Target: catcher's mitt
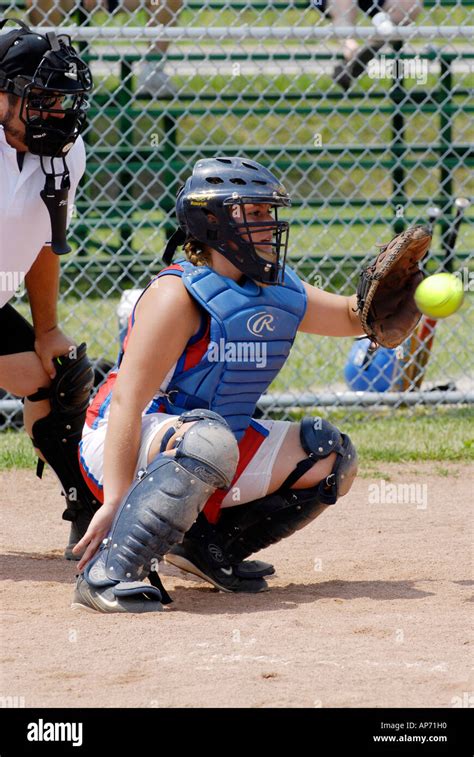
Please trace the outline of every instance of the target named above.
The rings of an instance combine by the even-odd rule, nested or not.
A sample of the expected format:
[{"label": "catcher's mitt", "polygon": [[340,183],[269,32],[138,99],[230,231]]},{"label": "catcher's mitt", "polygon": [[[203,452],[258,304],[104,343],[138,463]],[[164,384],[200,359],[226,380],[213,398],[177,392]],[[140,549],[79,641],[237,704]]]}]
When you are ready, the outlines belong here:
[{"label": "catcher's mitt", "polygon": [[431,231],[425,226],[412,226],[396,236],[387,244],[383,245],[374,263],[362,271],[357,291],[357,305],[362,327],[373,343],[390,348],[397,347],[408,337],[415,328],[421,316],[414,300],[414,291],[424,277],[417,263],[428,253],[431,240]]}]

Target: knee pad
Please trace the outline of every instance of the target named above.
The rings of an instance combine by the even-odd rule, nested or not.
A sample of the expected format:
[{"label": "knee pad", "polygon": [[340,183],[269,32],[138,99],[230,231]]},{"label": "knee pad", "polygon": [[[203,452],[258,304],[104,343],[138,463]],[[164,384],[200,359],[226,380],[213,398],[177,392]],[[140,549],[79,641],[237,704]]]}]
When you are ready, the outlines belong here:
[{"label": "knee pad", "polygon": [[[226,422],[216,414],[199,417],[194,425],[186,431],[177,443],[175,456],[159,453],[145,471],[141,471],[138,480],[132,484],[117,513],[108,538],[104,541],[103,548],[91,562],[85,574],[88,581],[94,585],[103,586],[115,581],[134,581],[149,573],[152,559],[162,557],[176,544],[180,543],[215,489],[230,487],[238,462],[238,447],[236,439]],[[187,412],[178,418],[178,427],[191,419]]]},{"label": "knee pad", "polygon": [[[99,505],[94,498],[82,476],[78,461],[78,447],[94,380],[94,373],[86,353],[86,344],[83,343],[72,352],[54,360],[56,371],[56,375],[48,389],[41,389],[27,398],[31,401],[49,399],[51,404],[50,414],[34,422],[32,430],[32,442],[40,451],[59,479],[66,499],[67,507],[63,515],[64,520],[76,521],[79,511],[85,510],[91,518]],[[39,459],[37,473],[41,479],[44,463]]]},{"label": "knee pad", "polygon": [[340,488],[344,488],[348,479],[354,476],[357,469],[357,454],[354,446],[348,435],[341,433],[338,428],[328,421],[319,417],[314,418],[304,417],[300,424],[300,442],[308,457],[298,463],[295,469],[287,478],[281,488],[289,488],[297,481],[314,465],[320,460],[327,458],[332,452],[336,453],[336,461],[332,471],[326,480],[326,488],[327,504],[334,504],[338,497]]},{"label": "knee pad", "polygon": [[206,420],[215,422],[229,428],[227,423],[221,415],[207,409],[201,408],[198,409],[186,411],[177,417],[176,421],[172,427],[168,428],[162,439],[160,446],[160,452],[164,452],[166,450],[168,443],[171,438],[178,430],[182,426],[187,423]]}]

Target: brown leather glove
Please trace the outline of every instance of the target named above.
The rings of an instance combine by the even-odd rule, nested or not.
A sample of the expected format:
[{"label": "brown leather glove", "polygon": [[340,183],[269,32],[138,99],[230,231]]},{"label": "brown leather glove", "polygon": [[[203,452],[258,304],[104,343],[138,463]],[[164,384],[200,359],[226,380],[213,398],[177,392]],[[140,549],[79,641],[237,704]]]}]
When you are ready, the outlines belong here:
[{"label": "brown leather glove", "polygon": [[415,290],[424,277],[418,265],[428,252],[431,241],[431,232],[426,226],[413,226],[394,237],[388,244],[383,245],[374,263],[362,271],[357,291],[357,305],[362,327],[373,343],[390,348],[397,347],[413,332],[421,316],[414,300]]}]

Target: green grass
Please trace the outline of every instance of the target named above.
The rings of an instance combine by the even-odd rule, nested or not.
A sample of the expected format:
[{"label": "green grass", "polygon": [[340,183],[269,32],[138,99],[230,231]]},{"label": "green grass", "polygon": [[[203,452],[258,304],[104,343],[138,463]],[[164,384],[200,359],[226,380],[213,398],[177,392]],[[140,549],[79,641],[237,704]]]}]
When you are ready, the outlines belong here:
[{"label": "green grass", "polygon": [[350,435],[357,449],[362,463],[387,462],[456,461],[465,462],[474,460],[474,408],[460,408],[456,409],[437,409],[435,413],[431,409],[421,410],[414,413],[402,410],[371,413],[357,412],[347,423],[341,424],[341,429]]},{"label": "green grass", "polygon": [[34,452],[32,444],[26,433],[14,431],[4,431],[0,433],[0,470],[34,468],[36,465],[37,458]]},{"label": "green grass", "polygon": [[[329,418],[351,437],[358,451],[361,469],[374,475],[381,475],[379,463],[393,462],[397,463],[430,461],[451,462],[466,462],[474,460],[474,434],[473,430],[474,408],[440,409],[430,416],[428,410],[420,410],[414,413],[400,409],[396,412],[384,411],[352,412],[348,420],[342,421],[348,411],[336,411],[328,414],[322,411],[323,415]],[[0,470],[34,468],[37,463],[30,440],[24,432],[7,431],[0,433]],[[449,469],[440,466],[440,475],[450,475]]]},{"label": "green grass", "polygon": [[294,420],[298,420],[304,415],[321,415],[329,419],[345,433],[349,434],[357,449],[361,465],[374,467],[379,462],[394,462],[398,463],[427,461],[466,462],[474,460],[474,408],[438,408],[435,413],[429,408],[386,410],[349,411],[345,409],[332,411],[326,408],[310,410],[290,414]]}]

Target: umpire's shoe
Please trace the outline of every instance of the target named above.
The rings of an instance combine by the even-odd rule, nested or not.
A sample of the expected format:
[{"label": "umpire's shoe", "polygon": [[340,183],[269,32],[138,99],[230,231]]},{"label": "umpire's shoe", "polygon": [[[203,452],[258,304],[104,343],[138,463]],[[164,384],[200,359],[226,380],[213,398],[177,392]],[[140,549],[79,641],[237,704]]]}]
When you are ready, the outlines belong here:
[{"label": "umpire's shoe", "polygon": [[73,549],[76,545],[83,537],[87,531],[93,516],[91,512],[83,508],[82,508],[77,511],[75,520],[71,521],[70,528],[69,540],[64,552],[64,556],[67,560],[74,561],[80,561],[82,554],[77,555],[73,553]]},{"label": "umpire's shoe", "polygon": [[[245,567],[241,570],[243,563],[238,566],[232,565],[227,561],[221,548],[217,543],[185,536],[182,543],[173,547],[164,557],[167,562],[182,570],[193,574],[207,581],[220,590],[226,592],[256,593],[268,590],[268,585],[263,577],[255,577],[255,570],[250,570],[247,578],[245,574]],[[258,572],[259,565],[263,566],[260,570],[270,569],[274,572],[273,567],[259,561],[253,561],[255,568]]]},{"label": "umpire's shoe", "polygon": [[80,540],[85,533],[86,532],[81,530],[76,522],[71,522],[70,532],[68,544],[66,546],[64,552],[64,556],[66,560],[75,561],[79,561],[83,554],[77,555],[73,554],[73,549]]}]

